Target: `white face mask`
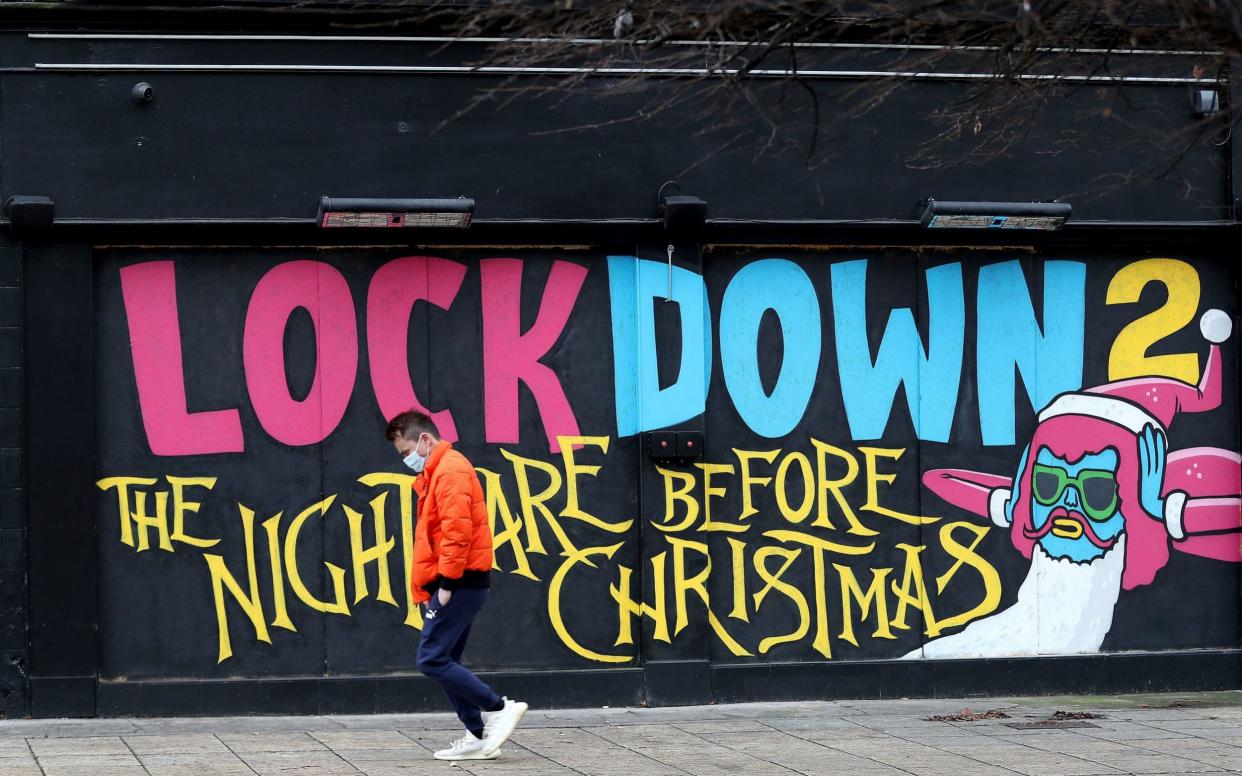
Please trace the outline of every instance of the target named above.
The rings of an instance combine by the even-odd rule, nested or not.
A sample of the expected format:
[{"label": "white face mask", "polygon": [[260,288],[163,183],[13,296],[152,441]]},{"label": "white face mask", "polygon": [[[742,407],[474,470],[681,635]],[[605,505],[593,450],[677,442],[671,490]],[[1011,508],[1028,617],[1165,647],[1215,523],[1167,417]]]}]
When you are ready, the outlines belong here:
[{"label": "white face mask", "polygon": [[427,461],[427,456],[423,455],[418,452],[418,444],[422,442],[420,438],[419,443],[416,443],[415,448],[411,450],[410,454],[403,459],[406,466],[416,473],[422,473]]}]

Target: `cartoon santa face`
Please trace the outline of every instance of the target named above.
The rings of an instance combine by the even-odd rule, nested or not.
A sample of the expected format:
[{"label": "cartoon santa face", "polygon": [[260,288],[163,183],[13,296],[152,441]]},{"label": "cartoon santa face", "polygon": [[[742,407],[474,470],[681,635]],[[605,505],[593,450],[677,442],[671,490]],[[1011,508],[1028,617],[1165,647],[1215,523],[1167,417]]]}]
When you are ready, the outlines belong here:
[{"label": "cartoon santa face", "polygon": [[[1040,413],[1040,421],[1008,487],[996,488],[989,493],[988,514],[998,526],[1008,527],[1015,547],[1029,559],[1036,544],[1049,558],[1087,564],[1100,559],[1119,545],[1119,538],[1125,535],[1125,589],[1148,583],[1168,561],[1169,535],[1164,520],[1162,490],[1164,482],[1165,434],[1158,420],[1134,405],[1117,398],[1088,393],[1063,394]],[[941,483],[933,481],[929,485],[935,490]]]},{"label": "cartoon santa face", "polygon": [[1051,558],[1065,558],[1078,562],[1090,562],[1100,557],[1114,546],[1126,523],[1120,510],[1117,480],[1118,452],[1111,447],[1097,453],[1087,453],[1074,462],[1058,456],[1047,447],[1041,447],[1036,456],[1031,479],[1031,503],[1032,529],[1028,529],[1027,538],[1037,541]]}]

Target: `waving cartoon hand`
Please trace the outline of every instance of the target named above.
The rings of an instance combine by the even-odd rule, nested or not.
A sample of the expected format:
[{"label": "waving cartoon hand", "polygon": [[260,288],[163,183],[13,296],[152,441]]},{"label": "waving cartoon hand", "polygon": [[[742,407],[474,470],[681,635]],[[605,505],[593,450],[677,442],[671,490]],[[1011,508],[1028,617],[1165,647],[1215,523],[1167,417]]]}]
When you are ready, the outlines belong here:
[{"label": "waving cartoon hand", "polygon": [[1142,506],[1147,513],[1154,518],[1162,520],[1164,515],[1164,500],[1161,496],[1163,490],[1166,462],[1166,440],[1163,432],[1148,423],[1138,437],[1138,447],[1140,466],[1140,494]]}]

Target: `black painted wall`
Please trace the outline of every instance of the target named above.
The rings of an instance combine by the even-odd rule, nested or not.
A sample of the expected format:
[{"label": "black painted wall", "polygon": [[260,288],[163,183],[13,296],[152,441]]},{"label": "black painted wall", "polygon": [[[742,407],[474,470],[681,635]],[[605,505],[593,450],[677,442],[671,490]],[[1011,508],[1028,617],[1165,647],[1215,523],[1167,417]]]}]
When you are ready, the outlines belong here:
[{"label": "black painted wall", "polygon": [[[642,90],[612,92],[602,78],[575,92],[484,104],[458,115],[482,91],[505,86],[495,75],[397,73],[383,68],[461,66],[487,56],[481,44],[360,41],[115,39],[97,31],[26,35],[14,30],[0,40],[6,94],[0,112],[9,150],[0,162],[6,191],[51,196],[61,219],[142,221],[152,219],[313,219],[320,196],[472,196],[478,201],[478,221],[647,219],[655,216],[656,191],[669,178],[708,201],[711,218],[756,222],[918,220],[921,199],[1037,201],[1061,196],[1074,205],[1076,221],[1213,222],[1230,217],[1224,127],[1212,125],[1200,137],[1184,84],[1067,87],[1027,128],[1020,143],[979,163],[928,166],[911,162],[917,149],[944,129],[926,119],[936,107],[965,96],[966,85],[947,81],[912,82],[864,116],[852,117],[854,80],[805,78],[821,109],[823,130],[812,166],[804,155],[813,118],[810,101],[787,100],[773,116],[782,126],[782,142],[759,154],[767,128],[756,118],[721,133],[712,127],[727,122],[689,104],[654,121],[636,122],[633,116],[663,90],[685,88],[678,81],[654,81]],[[886,69],[891,52],[811,53],[805,69]],[[1120,73],[1146,77],[1186,77],[1197,59],[1137,57],[1118,65]],[[937,161],[954,161],[973,149],[974,139],[937,144]],[[152,84],[154,100],[136,105],[129,95],[136,82]],[[757,84],[757,97],[774,105],[784,85]],[[778,181],[781,195],[773,198],[769,184]],[[362,70],[331,72],[338,65]]]}]

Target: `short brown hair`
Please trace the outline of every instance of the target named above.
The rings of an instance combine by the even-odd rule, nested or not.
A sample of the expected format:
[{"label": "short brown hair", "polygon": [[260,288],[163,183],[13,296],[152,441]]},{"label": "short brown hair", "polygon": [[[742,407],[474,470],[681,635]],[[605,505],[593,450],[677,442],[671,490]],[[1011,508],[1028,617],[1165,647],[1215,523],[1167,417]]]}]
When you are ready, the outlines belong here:
[{"label": "short brown hair", "polygon": [[389,420],[384,436],[390,441],[395,440],[397,436],[412,439],[425,432],[438,439],[440,435],[435,423],[427,414],[420,411],[412,409],[401,413]]}]

